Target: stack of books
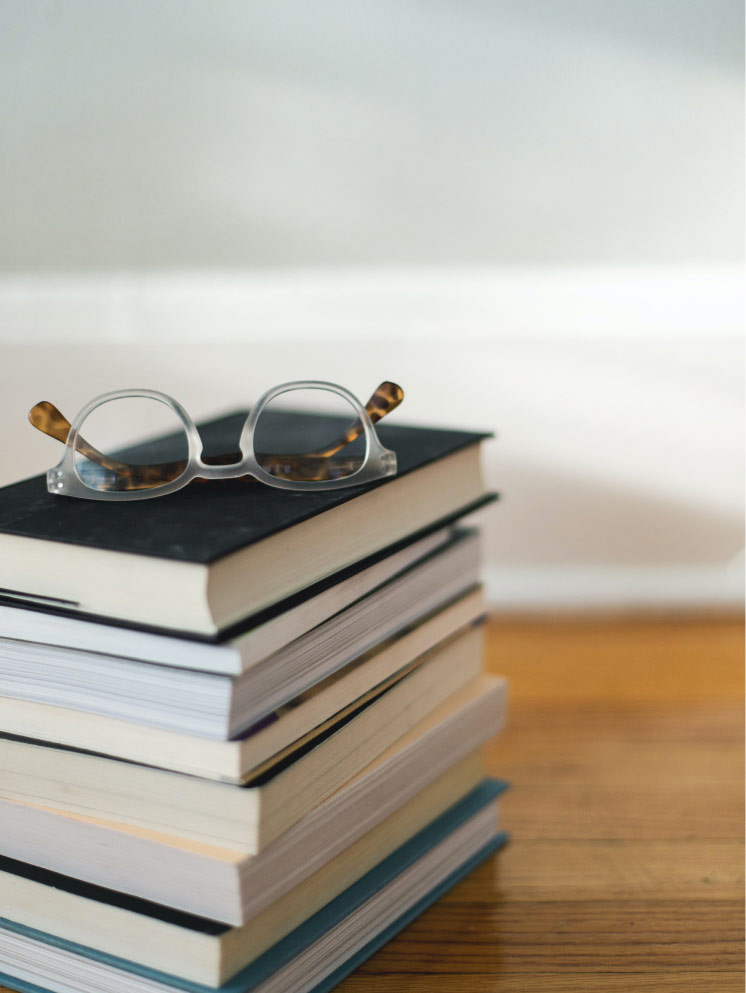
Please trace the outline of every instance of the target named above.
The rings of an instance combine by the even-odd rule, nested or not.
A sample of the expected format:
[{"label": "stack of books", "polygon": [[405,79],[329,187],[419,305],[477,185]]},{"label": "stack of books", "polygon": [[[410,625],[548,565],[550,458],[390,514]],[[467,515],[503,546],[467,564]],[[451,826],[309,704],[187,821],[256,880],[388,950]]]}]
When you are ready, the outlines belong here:
[{"label": "stack of books", "polygon": [[[495,498],[485,491],[478,462],[482,434],[385,425],[378,434],[398,458],[398,475],[365,486],[314,493],[285,492],[242,480],[199,484],[160,499],[125,503],[76,500],[48,494],[43,477],[0,489],[0,983],[22,991],[201,991],[297,993],[328,990],[503,842],[496,806],[504,784],[484,777],[480,750],[504,721],[505,681],[483,673],[483,598],[479,583],[479,534],[457,522]],[[205,443],[218,449],[247,415],[240,412],[200,426]]]}]

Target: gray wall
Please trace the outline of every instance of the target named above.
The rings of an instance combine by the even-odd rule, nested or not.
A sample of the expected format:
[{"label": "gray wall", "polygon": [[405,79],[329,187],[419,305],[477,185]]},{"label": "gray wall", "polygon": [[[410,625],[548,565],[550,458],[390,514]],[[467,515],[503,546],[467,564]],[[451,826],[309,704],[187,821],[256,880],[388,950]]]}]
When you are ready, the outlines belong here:
[{"label": "gray wall", "polygon": [[0,268],[14,271],[422,263],[728,262],[740,257],[742,205],[742,4],[734,0],[318,0],[4,0],[0,7]]}]

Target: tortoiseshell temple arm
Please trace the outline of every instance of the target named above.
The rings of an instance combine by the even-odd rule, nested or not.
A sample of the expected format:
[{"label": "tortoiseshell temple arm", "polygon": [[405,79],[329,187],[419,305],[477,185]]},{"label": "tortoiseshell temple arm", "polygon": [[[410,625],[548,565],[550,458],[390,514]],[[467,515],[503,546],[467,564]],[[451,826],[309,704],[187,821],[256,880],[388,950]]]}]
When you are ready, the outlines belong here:
[{"label": "tortoiseshell temple arm", "polygon": [[[136,490],[154,488],[178,477],[185,471],[187,460],[151,465],[136,465],[124,463],[101,452],[79,435],[76,440],[76,451],[102,468],[111,472],[117,480],[116,490]],[[43,433],[65,444],[72,426],[59,410],[50,401],[41,401],[31,409],[28,416],[31,424]]]},{"label": "tortoiseshell temple arm", "polygon": [[[303,460],[313,460],[328,459],[355,440],[365,431],[361,420],[358,416],[346,431],[325,448],[303,453],[298,453],[294,456],[269,454],[262,454],[262,462],[292,462],[297,466]],[[376,423],[400,405],[404,397],[403,389],[396,384],[387,381],[380,384],[371,396],[366,405],[366,410],[372,423]],[[225,464],[231,461],[237,461],[240,457],[240,453],[203,459],[210,464]],[[323,478],[310,476],[306,478]]]},{"label": "tortoiseshell temple arm", "polygon": [[[378,386],[368,401],[365,408],[372,422],[376,423],[393,410],[402,402],[404,395],[402,388],[393,382],[385,381]],[[364,430],[362,422],[358,416],[347,430],[326,448],[304,454],[308,457],[329,457],[357,439]]]},{"label": "tortoiseshell temple arm", "polygon": [[[40,431],[64,444],[67,440],[71,427],[70,423],[59,410],[50,401],[42,401],[34,406],[29,412],[28,416],[30,423]],[[102,453],[78,435],[76,449],[80,454],[102,466],[115,472],[124,472],[132,467]]]},{"label": "tortoiseshell temple arm", "polygon": [[[356,418],[349,428],[325,449],[294,455],[262,454],[262,464],[265,470],[280,477],[291,471],[295,480],[319,481],[352,474],[357,467],[358,460],[354,458],[331,458],[340,450],[358,438],[364,429],[360,418]],[[140,489],[156,487],[181,475],[187,464],[185,460],[146,465],[124,463],[101,452],[79,435],[76,441],[76,451],[91,461],[116,474],[120,489]],[[43,433],[65,444],[72,425],[50,401],[41,401],[29,411],[29,422]],[[374,424],[402,403],[404,394],[400,386],[390,382],[383,382],[374,392],[366,405],[366,411]],[[212,465],[226,465],[240,461],[241,452],[233,452],[218,456],[202,457],[206,463]]]}]

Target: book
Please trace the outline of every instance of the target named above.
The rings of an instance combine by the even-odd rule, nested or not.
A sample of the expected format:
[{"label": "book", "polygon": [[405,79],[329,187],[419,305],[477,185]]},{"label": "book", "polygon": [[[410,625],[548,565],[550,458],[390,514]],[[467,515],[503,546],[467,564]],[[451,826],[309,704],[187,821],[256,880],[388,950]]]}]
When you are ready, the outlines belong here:
[{"label": "book", "polygon": [[[435,551],[296,639],[248,666],[243,655],[244,670],[238,675],[200,671],[177,665],[152,664],[118,656],[115,637],[107,654],[0,637],[0,695],[73,708],[189,734],[225,739],[236,737],[341,668],[477,584],[479,561],[478,539],[475,532],[460,532]],[[215,666],[224,661],[223,646],[214,646]]]},{"label": "book", "polygon": [[252,854],[264,848],[368,764],[453,693],[479,675],[482,665],[482,629],[471,628],[431,650],[412,670],[306,745],[253,776],[241,787],[63,749],[6,740],[0,750],[0,796],[169,833],[213,845],[229,847]]},{"label": "book", "polygon": [[330,726],[391,685],[421,662],[430,650],[483,616],[486,608],[480,589],[466,594],[379,647],[352,662],[281,708],[269,719],[232,742],[200,738],[58,706],[0,697],[0,761],[9,770],[14,766],[6,743],[16,739],[30,743],[58,745],[70,751],[87,751],[196,776],[239,784],[325,733]]},{"label": "book", "polygon": [[481,674],[451,696],[361,772],[277,838],[257,858],[231,848],[206,844],[150,829],[18,801],[0,799],[0,854],[106,887],[229,924],[241,924],[296,885],[446,769],[488,740],[502,725],[506,681]]},{"label": "book", "polygon": [[220,986],[439,816],[477,788],[483,776],[481,752],[477,751],[460,761],[320,868],[240,927],[232,927],[173,910],[10,859],[0,859],[0,916],[34,929],[194,982],[210,986]]},{"label": "book", "polygon": [[[48,494],[43,475],[0,489],[0,589],[6,598],[145,625],[211,635],[397,542],[442,528],[490,499],[481,477],[478,451],[485,434],[382,424],[378,429],[383,444],[397,453],[398,475],[364,485],[316,493],[287,492],[241,480],[191,485],[164,498],[128,503],[87,501]],[[231,449],[246,417],[245,410],[199,425],[207,455]],[[157,443],[159,457],[169,459],[169,437]]]},{"label": "book", "polygon": [[213,636],[175,630],[167,632],[129,625],[113,618],[88,619],[81,613],[74,614],[40,603],[27,603],[0,598],[0,629],[3,637],[16,641],[57,646],[88,653],[119,657],[169,666],[238,676],[263,659],[307,633],[449,542],[460,532],[446,527],[416,539],[399,543],[393,551],[385,549],[323,580]]},{"label": "book", "polygon": [[[328,990],[471,869],[495,851],[506,839],[497,829],[497,801],[502,785],[488,780],[430,824],[220,987],[221,993],[291,993]],[[0,978],[25,993],[46,989],[64,993],[73,986],[82,993],[97,993],[104,988],[114,993],[136,988],[143,993],[165,993],[170,990],[204,993],[206,987],[123,958],[119,958],[6,919],[0,922],[0,957],[6,971]]]}]

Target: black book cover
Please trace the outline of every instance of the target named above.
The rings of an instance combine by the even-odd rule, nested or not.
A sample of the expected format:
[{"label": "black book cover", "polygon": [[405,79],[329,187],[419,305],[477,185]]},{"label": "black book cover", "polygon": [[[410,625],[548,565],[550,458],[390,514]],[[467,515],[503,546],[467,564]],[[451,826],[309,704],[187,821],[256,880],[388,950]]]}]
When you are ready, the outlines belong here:
[{"label": "black book cover", "polygon": [[[45,476],[38,476],[0,489],[0,533],[195,563],[206,565],[354,498],[367,490],[378,487],[491,436],[484,433],[381,424],[376,429],[383,444],[397,453],[398,475],[360,486],[316,493],[290,492],[239,479],[189,485],[178,492],[160,498],[128,502],[85,500],[48,494]],[[206,456],[234,450],[248,411],[239,411],[198,425]],[[133,449],[155,451],[165,460],[170,457],[168,437]]]}]

